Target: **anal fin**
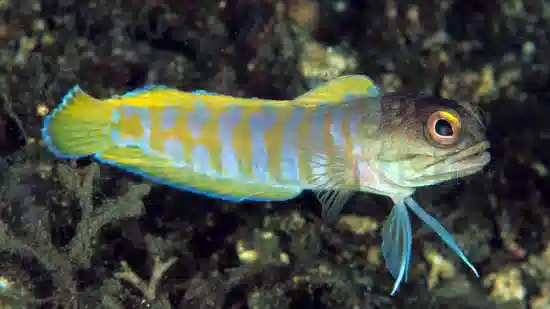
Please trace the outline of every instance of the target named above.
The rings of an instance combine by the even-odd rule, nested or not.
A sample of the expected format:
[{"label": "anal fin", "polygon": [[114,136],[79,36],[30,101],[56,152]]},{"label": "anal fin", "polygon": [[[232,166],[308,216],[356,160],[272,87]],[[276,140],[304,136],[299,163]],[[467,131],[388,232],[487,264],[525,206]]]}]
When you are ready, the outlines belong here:
[{"label": "anal fin", "polygon": [[199,194],[235,202],[250,201],[273,201],[288,200],[293,198],[300,194],[301,190],[294,188],[276,186],[272,186],[267,184],[246,183],[241,180],[235,179],[215,177],[194,171],[191,166],[177,163],[169,159],[158,153],[144,151],[142,148],[127,146],[116,147],[95,155],[96,158],[103,163],[116,166],[132,173],[138,174],[155,182]]}]

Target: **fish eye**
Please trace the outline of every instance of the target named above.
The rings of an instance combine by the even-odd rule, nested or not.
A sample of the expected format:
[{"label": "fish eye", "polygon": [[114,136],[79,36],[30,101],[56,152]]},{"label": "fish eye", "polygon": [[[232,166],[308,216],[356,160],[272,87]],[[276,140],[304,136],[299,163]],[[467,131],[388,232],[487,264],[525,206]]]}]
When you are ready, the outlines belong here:
[{"label": "fish eye", "polygon": [[427,128],[429,135],[433,141],[441,145],[447,146],[455,143],[458,137],[460,130],[460,121],[458,117],[448,112],[444,111],[438,111],[431,114],[428,120],[427,124]]},{"label": "fish eye", "polygon": [[448,137],[453,135],[453,130],[452,126],[447,120],[441,119],[437,119],[434,125],[434,132],[440,136]]}]

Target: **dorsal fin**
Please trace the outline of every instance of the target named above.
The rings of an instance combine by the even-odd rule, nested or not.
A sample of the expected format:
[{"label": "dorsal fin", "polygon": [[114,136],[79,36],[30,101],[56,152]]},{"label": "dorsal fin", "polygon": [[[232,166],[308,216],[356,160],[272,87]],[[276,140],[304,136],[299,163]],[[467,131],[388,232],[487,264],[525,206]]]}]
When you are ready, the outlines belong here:
[{"label": "dorsal fin", "polygon": [[311,90],[296,98],[295,101],[306,103],[311,103],[315,104],[320,102],[327,103],[341,103],[345,101],[346,97],[362,96],[375,97],[380,94],[380,90],[369,77],[362,75],[345,75],[327,82]]}]

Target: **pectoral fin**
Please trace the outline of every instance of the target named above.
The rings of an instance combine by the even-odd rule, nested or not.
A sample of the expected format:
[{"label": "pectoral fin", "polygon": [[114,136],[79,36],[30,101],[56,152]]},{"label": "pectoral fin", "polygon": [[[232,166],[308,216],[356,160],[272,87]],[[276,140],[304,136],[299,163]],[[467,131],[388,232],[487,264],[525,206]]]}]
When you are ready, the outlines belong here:
[{"label": "pectoral fin", "polygon": [[349,200],[360,188],[356,179],[356,175],[355,171],[349,168],[349,162],[347,162],[342,149],[335,148],[335,154],[329,157],[321,153],[315,154],[312,159],[312,163],[314,167],[310,182],[316,185],[317,188],[313,190],[316,197],[322,206],[322,213],[323,217],[329,220],[334,220]]},{"label": "pectoral fin", "polygon": [[340,213],[344,206],[349,200],[355,192],[351,190],[336,189],[334,190],[316,191],[315,193],[316,197],[323,207],[322,213],[323,217],[329,220],[334,220],[339,213]]}]

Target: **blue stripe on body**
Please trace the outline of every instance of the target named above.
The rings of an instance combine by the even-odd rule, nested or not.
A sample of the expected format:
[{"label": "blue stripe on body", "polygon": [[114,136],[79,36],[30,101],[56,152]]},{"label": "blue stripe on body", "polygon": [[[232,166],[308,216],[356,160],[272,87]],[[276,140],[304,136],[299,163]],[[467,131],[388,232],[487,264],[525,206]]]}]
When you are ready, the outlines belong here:
[{"label": "blue stripe on body", "polygon": [[266,131],[272,128],[276,122],[277,118],[277,112],[267,107],[263,107],[260,111],[255,113],[250,116],[250,132],[252,140],[252,171],[255,178],[260,182],[268,183],[268,182],[272,181],[271,176],[269,172],[268,159],[269,154],[267,153],[265,141],[265,135]]},{"label": "blue stripe on body", "polygon": [[233,131],[235,127],[240,121],[242,116],[240,107],[232,106],[218,117],[218,134],[222,147],[221,154],[222,176],[229,178],[237,178],[242,176],[236,152],[233,146]]},{"label": "blue stripe on body", "polygon": [[201,101],[196,101],[194,105],[195,109],[187,114],[186,119],[187,124],[193,138],[195,139],[199,139],[202,133],[202,129],[205,124],[210,118],[210,114],[208,110]]},{"label": "blue stripe on body", "polygon": [[313,178],[307,182],[311,185],[323,185],[328,181],[326,173],[327,171],[325,153],[326,155],[327,146],[324,140],[324,123],[326,114],[328,111],[328,107],[324,106],[317,106],[312,115],[310,129],[310,139],[309,143],[313,146],[312,151],[312,155],[313,157],[310,164],[311,171]]},{"label": "blue stripe on body", "polygon": [[161,128],[166,131],[170,130],[175,128],[176,122],[180,113],[179,109],[178,109],[174,107],[168,107],[162,112],[161,117]]},{"label": "blue stripe on body", "polygon": [[180,166],[188,166],[187,162],[185,162],[184,150],[185,150],[184,146],[182,142],[173,138],[169,138],[164,141],[164,146],[163,151],[164,155],[174,162],[175,165]]},{"label": "blue stripe on body", "polygon": [[281,168],[284,181],[288,181],[297,184],[300,182],[300,175],[299,160],[297,148],[297,131],[299,126],[304,119],[305,113],[304,107],[298,106],[293,107],[292,114],[290,118],[285,125],[281,158]]},{"label": "blue stripe on body", "polygon": [[191,163],[195,172],[203,174],[209,176],[219,178],[219,174],[211,167],[210,162],[210,154],[208,150],[205,146],[201,145],[196,145],[192,151],[192,161]]},{"label": "blue stripe on body", "polygon": [[334,145],[341,147],[345,146],[345,139],[343,135],[343,123],[345,119],[346,115],[346,106],[338,106],[331,109],[332,113],[332,118],[330,124],[330,133],[332,137]]}]

